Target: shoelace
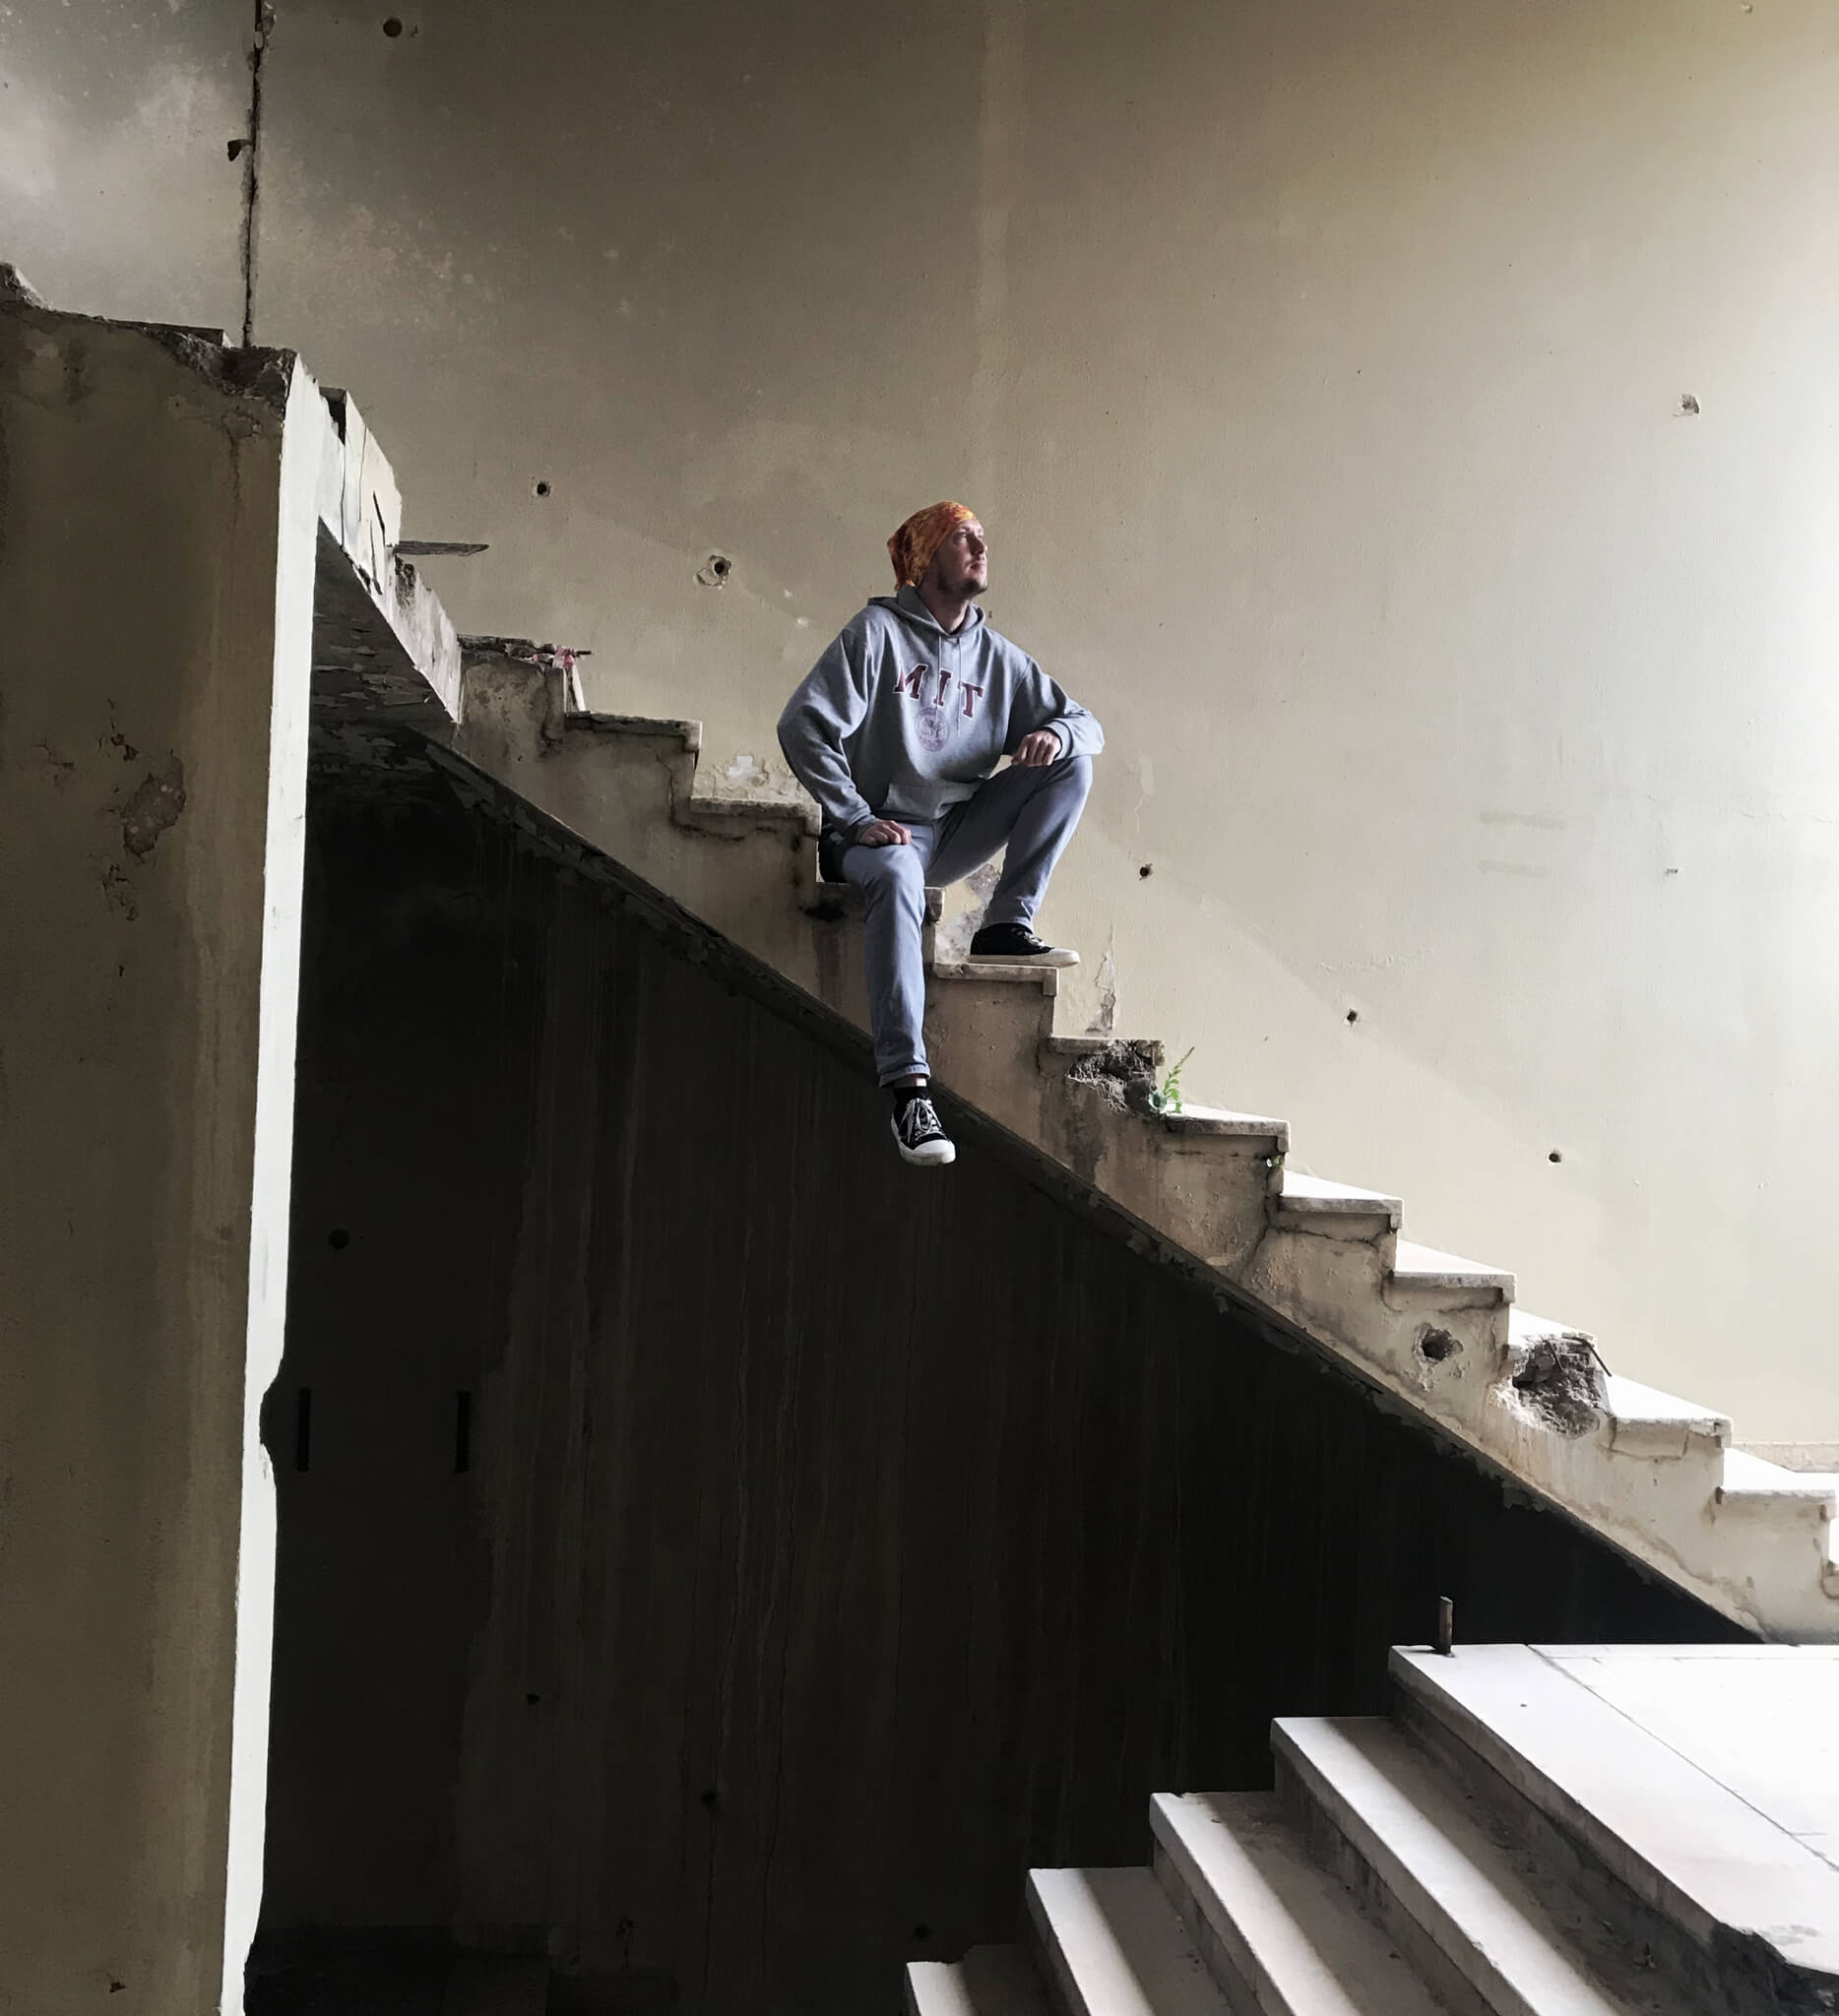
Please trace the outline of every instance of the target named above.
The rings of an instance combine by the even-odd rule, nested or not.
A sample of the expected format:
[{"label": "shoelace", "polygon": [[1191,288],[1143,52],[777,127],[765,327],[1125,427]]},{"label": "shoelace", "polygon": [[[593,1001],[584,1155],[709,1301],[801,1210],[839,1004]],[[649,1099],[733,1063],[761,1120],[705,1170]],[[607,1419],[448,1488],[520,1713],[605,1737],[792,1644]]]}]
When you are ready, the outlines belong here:
[{"label": "shoelace", "polygon": [[914,1145],[926,1132],[942,1132],[934,1109],[930,1102],[923,1098],[916,1098],[907,1104],[901,1115],[901,1127],[903,1138],[909,1147]]}]

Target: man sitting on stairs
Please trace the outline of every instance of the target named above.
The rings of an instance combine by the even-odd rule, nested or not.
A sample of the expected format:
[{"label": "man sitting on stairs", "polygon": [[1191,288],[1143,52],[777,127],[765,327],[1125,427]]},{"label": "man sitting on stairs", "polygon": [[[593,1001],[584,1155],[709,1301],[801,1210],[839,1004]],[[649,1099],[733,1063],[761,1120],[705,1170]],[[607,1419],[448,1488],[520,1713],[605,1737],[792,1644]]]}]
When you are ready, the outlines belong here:
[{"label": "man sitting on stairs", "polygon": [[893,1093],[893,1135],[903,1160],[920,1166],[949,1164],[956,1154],[927,1095],[930,1079],[921,1031],[925,981],[921,949],[925,887],[960,880],[1005,848],[1005,866],[969,951],[972,961],[1055,967],[1077,964],[1077,953],[1046,944],[1031,928],[1052,871],[1081,816],[1103,728],[1023,652],[988,626],[974,600],[987,588],[987,543],[974,512],[946,501],[914,514],[887,540],[898,593],[874,598],[837,637],[791,698],[779,723],[780,747],[821,812],[820,874],[863,888],[868,999],[879,1082]]}]

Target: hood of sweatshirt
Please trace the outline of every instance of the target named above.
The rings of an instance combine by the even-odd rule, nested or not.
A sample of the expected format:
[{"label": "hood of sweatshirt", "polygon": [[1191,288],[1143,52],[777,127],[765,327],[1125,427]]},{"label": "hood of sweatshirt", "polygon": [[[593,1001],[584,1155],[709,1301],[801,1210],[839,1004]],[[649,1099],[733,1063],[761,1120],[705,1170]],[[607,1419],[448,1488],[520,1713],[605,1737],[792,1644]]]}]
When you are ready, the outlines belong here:
[{"label": "hood of sweatshirt", "polygon": [[895,596],[870,597],[870,603],[890,610],[918,628],[959,644],[964,643],[984,620],[983,610],[974,602],[968,607],[964,624],[955,632],[946,631],[916,589],[905,585]]}]

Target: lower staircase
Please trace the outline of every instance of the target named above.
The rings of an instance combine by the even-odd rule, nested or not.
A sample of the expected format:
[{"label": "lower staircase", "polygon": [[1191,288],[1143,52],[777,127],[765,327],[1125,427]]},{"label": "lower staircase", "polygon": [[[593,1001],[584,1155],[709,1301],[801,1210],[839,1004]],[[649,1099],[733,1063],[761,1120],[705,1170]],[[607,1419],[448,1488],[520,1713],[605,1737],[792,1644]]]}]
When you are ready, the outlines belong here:
[{"label": "lower staircase", "polygon": [[1826,1836],[1800,1837],[1532,1647],[1491,1646],[1439,1655],[1394,1651],[1395,1713],[1389,1718],[1284,1720],[1274,1724],[1275,1792],[1157,1796],[1151,1807],[1154,1864],[1138,1868],[1036,1869],[1027,1883],[1028,1943],[975,1949],[958,1963],[915,1962],[906,1979],[910,2016],[1810,2016],[1839,2009],[1839,1870]]}]

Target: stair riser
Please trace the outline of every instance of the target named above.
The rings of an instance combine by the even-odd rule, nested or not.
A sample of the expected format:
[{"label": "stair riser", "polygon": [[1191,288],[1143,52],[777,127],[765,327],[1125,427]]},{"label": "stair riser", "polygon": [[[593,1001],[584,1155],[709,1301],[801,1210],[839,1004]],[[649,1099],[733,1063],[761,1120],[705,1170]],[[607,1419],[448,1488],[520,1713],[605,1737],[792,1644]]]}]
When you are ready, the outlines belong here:
[{"label": "stair riser", "polygon": [[1031,1136],[1059,1162],[1183,1248],[1216,1264],[1240,1261],[1256,1244],[1279,1168],[1260,1141],[1229,1136],[1173,1136],[1152,1118],[1130,1110],[1116,1111],[1100,1095],[1051,1073],[1040,1075]]},{"label": "stair riser", "polygon": [[1032,1877],[1027,1886],[1027,1946],[1045,1987],[1052,2016],[1110,2016],[1110,2012],[1091,2008],[1081,1993],[1055,1937]]},{"label": "stair riser", "polygon": [[1402,1957],[1454,2016],[1547,2016],[1547,2012],[1529,2012],[1516,2000],[1497,2004],[1485,1998],[1465,1974],[1454,1965],[1430,1931],[1417,1920],[1320,1801],[1281,1749],[1277,1754],[1275,1785],[1279,1799],[1303,1834],[1315,1858],[1352,1892],[1363,1911],[1384,1927]]},{"label": "stair riser", "polygon": [[1243,1945],[1221,1934],[1198,1905],[1190,1873],[1172,1855],[1159,1839],[1154,1846],[1153,1868],[1158,1880],[1236,2016],[1289,2016],[1287,2009],[1260,2004],[1252,1981]]},{"label": "stair riser", "polygon": [[1783,2006],[1773,1988],[1746,1966],[1724,1967],[1701,1947],[1688,1930],[1637,1893],[1585,1845],[1543,1813],[1461,1737],[1427,1703],[1406,1689],[1394,1687],[1394,1715],[1454,1781],[1493,1816],[1505,1837],[1537,1857],[1541,1865],[1610,1927],[1628,1952],[1648,1952],[1659,1972],[1694,2006],[1730,2011],[1730,2016],[1779,2016]]}]

